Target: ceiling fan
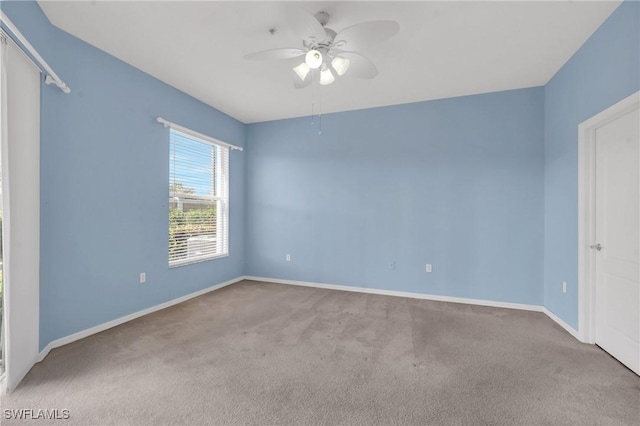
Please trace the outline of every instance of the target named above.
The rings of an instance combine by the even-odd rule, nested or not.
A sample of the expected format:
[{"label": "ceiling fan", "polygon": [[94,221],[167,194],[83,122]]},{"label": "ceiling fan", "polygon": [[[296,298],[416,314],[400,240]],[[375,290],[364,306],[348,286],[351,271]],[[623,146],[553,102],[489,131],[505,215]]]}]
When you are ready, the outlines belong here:
[{"label": "ceiling fan", "polygon": [[391,20],[380,20],[361,23],[346,28],[338,32],[326,27],[330,17],[327,12],[322,11],[312,15],[299,7],[288,7],[286,11],[286,20],[295,33],[302,37],[302,48],[280,48],[261,51],[245,55],[246,60],[290,60],[292,65],[294,84],[295,88],[302,88],[309,85],[314,81],[318,81],[322,85],[327,85],[333,83],[337,77],[345,76],[357,78],[370,79],[375,77],[379,73],[376,65],[359,52],[362,48],[384,41],[399,32],[399,24]]}]

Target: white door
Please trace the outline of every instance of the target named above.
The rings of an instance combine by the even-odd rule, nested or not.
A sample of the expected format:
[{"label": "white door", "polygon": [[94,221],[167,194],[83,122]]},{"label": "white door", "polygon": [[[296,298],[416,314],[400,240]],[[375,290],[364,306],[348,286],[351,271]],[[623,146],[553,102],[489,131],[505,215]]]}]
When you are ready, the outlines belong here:
[{"label": "white door", "polygon": [[640,113],[637,109],[596,130],[596,195],[596,247],[592,246],[596,253],[596,344],[640,375],[640,335],[639,234],[640,230],[639,191],[639,166],[640,160],[639,145]]},{"label": "white door", "polygon": [[40,251],[39,214],[40,197],[39,193],[40,159],[40,71],[12,41],[1,44],[0,134],[2,170],[3,220],[4,316],[6,358],[5,359],[7,391],[12,391],[35,363],[39,354],[39,255]]}]

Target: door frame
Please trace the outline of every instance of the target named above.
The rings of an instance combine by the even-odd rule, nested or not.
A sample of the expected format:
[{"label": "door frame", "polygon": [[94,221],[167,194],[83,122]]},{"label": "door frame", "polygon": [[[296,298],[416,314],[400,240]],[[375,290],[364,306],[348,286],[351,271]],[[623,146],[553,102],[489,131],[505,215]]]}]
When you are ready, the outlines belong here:
[{"label": "door frame", "polygon": [[595,154],[596,130],[636,109],[640,109],[640,90],[592,117],[579,124],[578,129],[579,134],[578,143],[578,193],[579,209],[578,232],[578,284],[579,338],[582,342],[595,344],[596,317],[596,277],[595,270],[596,264],[595,251],[589,248],[589,245],[596,244],[595,235]]}]

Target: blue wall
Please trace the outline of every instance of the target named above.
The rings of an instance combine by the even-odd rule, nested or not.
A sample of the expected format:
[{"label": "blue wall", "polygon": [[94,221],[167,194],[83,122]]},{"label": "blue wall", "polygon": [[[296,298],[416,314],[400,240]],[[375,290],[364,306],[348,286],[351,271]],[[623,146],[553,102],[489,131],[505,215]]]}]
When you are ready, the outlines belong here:
[{"label": "blue wall", "polygon": [[[257,276],[542,305],[543,227],[543,88],[534,88],[333,114],[322,116],[323,133],[320,137],[308,117],[249,125],[247,133],[246,220],[247,274]],[[433,264],[433,273],[425,274],[425,263]],[[284,260],[286,252],[292,255],[291,263]],[[388,268],[395,261],[395,269]]]},{"label": "blue wall", "polygon": [[[168,269],[168,130],[154,121],[160,116],[233,144],[244,145],[245,129],[243,124],[109,55],[52,26],[35,2],[2,2],[2,9],[71,88],[71,94],[66,95],[54,86],[42,86],[41,141],[41,320],[40,342],[42,348],[50,341],[239,276],[243,274],[244,157],[241,153],[231,152],[230,205],[230,257],[173,269]],[[138,284],[138,273],[147,272],[147,284]]]},{"label": "blue wall", "polygon": [[[564,66],[545,87],[545,212],[544,305],[574,328],[578,329],[578,124],[640,89],[640,3],[628,1],[620,5],[609,18]],[[567,294],[562,293],[562,281],[567,281]]]}]

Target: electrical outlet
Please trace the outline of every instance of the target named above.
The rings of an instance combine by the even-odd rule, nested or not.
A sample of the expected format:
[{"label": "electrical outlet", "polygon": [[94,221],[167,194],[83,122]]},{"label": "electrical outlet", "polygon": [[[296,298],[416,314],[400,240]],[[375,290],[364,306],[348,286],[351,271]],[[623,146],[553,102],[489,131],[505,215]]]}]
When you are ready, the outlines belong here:
[{"label": "electrical outlet", "polygon": [[291,256],[290,254],[286,254],[285,258],[287,262],[290,262],[291,260]]},{"label": "electrical outlet", "polygon": [[426,268],[425,269],[427,273],[431,273],[432,271],[432,265],[430,264],[426,264]]},{"label": "electrical outlet", "polygon": [[146,274],[147,273],[144,272],[140,273],[139,280],[140,283],[145,283],[146,281]]},{"label": "electrical outlet", "polygon": [[566,293],[567,289],[567,284],[564,280],[562,284],[562,289],[563,293]]},{"label": "electrical outlet", "polygon": [[388,268],[393,270],[393,268],[394,270],[396,266],[395,261],[393,261],[389,263]]}]

